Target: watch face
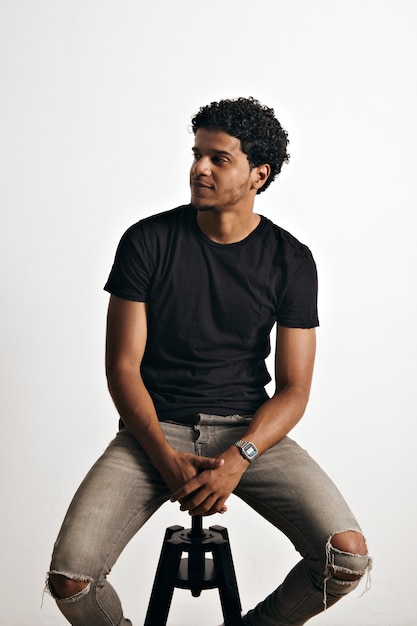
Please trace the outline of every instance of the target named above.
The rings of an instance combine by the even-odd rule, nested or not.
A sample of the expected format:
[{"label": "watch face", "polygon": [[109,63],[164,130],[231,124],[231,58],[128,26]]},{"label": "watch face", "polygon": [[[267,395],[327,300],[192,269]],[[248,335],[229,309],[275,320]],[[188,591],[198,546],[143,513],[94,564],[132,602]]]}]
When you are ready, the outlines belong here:
[{"label": "watch face", "polygon": [[242,449],[244,451],[248,458],[252,459],[257,455],[258,451],[254,444],[250,443],[245,444]]}]

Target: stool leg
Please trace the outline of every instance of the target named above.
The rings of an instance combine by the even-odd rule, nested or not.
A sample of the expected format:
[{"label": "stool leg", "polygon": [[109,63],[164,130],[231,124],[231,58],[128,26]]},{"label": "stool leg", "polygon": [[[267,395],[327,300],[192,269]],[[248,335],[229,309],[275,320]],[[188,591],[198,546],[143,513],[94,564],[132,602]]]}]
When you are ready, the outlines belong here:
[{"label": "stool leg", "polygon": [[155,577],[150,599],[146,616],[144,626],[165,626],[166,624],[171,603],[176,579],[182,554],[182,548],[180,544],[174,540],[164,541]]},{"label": "stool leg", "polygon": [[198,545],[196,549],[191,548],[188,552],[188,573],[189,587],[193,597],[199,597],[204,586],[203,585],[205,577],[206,561],[206,555]]},{"label": "stool leg", "polygon": [[229,542],[225,540],[224,542],[218,542],[213,548],[213,558],[224,619],[225,626],[240,626],[242,623],[241,610],[241,605],[237,583],[230,546]]}]

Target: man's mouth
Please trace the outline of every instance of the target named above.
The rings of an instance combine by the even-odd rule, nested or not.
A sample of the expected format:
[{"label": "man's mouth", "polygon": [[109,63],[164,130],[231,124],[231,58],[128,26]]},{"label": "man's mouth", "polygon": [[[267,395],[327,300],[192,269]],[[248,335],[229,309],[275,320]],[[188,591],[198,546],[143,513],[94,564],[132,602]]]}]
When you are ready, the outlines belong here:
[{"label": "man's mouth", "polygon": [[208,184],[209,183],[204,183],[200,181],[194,179],[191,181],[191,185],[194,187],[211,189],[213,188],[212,185]]}]

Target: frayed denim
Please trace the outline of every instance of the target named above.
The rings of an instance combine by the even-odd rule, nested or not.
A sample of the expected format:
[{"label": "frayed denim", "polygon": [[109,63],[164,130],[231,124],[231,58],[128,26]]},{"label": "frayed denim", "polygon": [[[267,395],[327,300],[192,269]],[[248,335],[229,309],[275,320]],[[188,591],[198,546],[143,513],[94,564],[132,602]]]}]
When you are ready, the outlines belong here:
[{"label": "frayed denim", "polygon": [[[242,499],[289,538],[302,558],[276,590],[243,618],[245,626],[300,626],[313,616],[330,606],[357,586],[359,581],[341,580],[333,576],[333,572],[345,572],[361,576],[370,571],[370,557],[341,552],[332,546],[331,539],[334,534],[350,530],[360,533],[361,529],[336,486],[311,457],[288,436],[252,462],[234,493]],[[54,597],[61,612],[73,626],[128,626],[132,623],[124,617],[119,597],[106,579],[122,550],[148,519],[171,496],[165,484],[139,445],[126,429],[122,429],[84,479],[70,506],[55,544],[49,573],[58,574],[88,583],[82,591],[66,599],[57,599],[48,581],[47,589]],[[216,456],[243,436],[251,416],[220,416],[200,414],[197,424],[191,426],[165,422],[162,427],[168,440],[175,449],[210,457]]]}]

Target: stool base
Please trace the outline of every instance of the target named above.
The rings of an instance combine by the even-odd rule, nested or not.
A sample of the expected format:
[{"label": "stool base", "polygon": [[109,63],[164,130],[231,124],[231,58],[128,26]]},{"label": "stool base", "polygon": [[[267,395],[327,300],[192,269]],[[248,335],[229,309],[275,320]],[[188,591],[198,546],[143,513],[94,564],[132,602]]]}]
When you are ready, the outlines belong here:
[{"label": "stool base", "polygon": [[[241,606],[228,535],[227,529],[221,526],[212,526],[208,529],[203,529],[201,516],[194,516],[193,521],[193,526],[190,530],[179,526],[172,526],[166,529],[165,535],[148,608],[144,626],[166,626],[174,588],[189,589],[194,597],[198,597],[204,589],[218,588],[225,626],[241,626],[242,622],[241,613]],[[184,551],[188,554],[188,558],[181,558]],[[205,553],[211,553],[213,558],[207,558]]]}]

